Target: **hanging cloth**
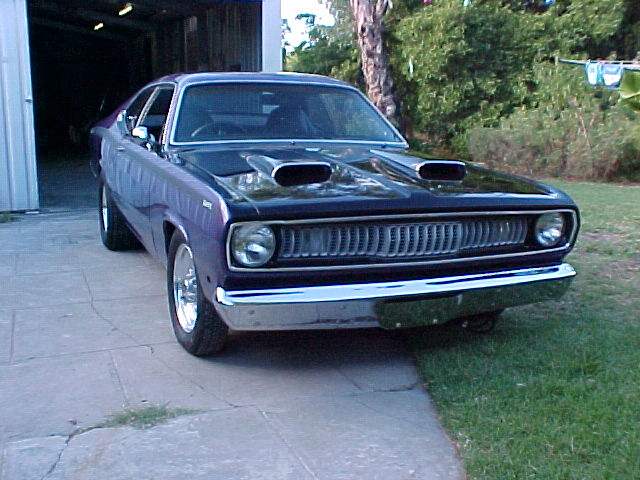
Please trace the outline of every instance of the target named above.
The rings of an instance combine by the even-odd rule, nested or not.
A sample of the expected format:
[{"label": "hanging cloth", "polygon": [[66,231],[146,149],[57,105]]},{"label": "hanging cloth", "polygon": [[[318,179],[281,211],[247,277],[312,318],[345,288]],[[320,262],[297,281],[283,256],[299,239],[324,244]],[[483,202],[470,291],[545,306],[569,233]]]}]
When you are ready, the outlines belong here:
[{"label": "hanging cloth", "polygon": [[599,80],[600,76],[600,66],[599,62],[592,62],[590,61],[585,64],[585,71],[587,82],[592,86],[596,86],[600,84]]},{"label": "hanging cloth", "polygon": [[623,73],[623,66],[619,64],[608,64],[606,63],[601,65],[601,69],[603,82],[604,86],[608,88],[619,88]]}]

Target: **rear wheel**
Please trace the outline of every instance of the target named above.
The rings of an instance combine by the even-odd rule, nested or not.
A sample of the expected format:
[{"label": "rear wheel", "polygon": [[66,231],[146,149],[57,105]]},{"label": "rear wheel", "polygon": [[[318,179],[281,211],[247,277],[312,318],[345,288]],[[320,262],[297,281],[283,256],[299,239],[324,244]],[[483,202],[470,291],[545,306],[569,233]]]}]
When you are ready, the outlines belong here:
[{"label": "rear wheel", "polygon": [[204,296],[200,287],[191,248],[180,231],[176,230],[170,242],[167,273],[167,284],[169,305],[172,324],[177,340],[185,350],[196,356],[206,356],[220,351],[225,344],[228,334],[228,327],[218,316],[213,305]]},{"label": "rear wheel", "polygon": [[139,242],[127,225],[124,217],[113,201],[108,187],[104,182],[100,182],[99,189],[99,218],[101,238],[104,245],[109,249],[114,251],[134,249],[140,246]]}]

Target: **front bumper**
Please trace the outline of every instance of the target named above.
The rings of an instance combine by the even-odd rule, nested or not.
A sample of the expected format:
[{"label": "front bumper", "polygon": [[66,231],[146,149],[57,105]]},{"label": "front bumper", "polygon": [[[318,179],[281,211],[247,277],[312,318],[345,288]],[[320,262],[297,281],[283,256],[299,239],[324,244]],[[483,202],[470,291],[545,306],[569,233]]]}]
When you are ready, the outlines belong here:
[{"label": "front bumper", "polygon": [[404,281],[235,291],[227,291],[220,287],[216,289],[216,308],[222,319],[232,328],[238,330],[260,330],[342,328],[370,327],[399,328],[440,324],[456,318],[504,309],[510,307],[560,298],[567,290],[576,272],[568,263],[553,266],[521,269],[487,273]]}]

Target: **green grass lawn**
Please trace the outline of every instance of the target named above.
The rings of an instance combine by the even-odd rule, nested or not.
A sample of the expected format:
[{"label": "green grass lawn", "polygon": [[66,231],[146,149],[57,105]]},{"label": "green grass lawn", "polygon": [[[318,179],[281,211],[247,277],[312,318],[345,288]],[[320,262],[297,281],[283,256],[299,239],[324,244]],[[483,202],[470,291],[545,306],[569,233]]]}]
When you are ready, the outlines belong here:
[{"label": "green grass lawn", "polygon": [[550,182],[568,192],[581,208],[583,225],[576,248],[567,259],[579,271],[570,291],[562,301],[528,306],[507,310],[495,331],[488,335],[474,335],[452,327],[434,327],[407,335],[413,347],[417,364],[451,438],[456,444],[470,479],[600,479],[623,480],[640,479],[640,186],[624,186]]}]

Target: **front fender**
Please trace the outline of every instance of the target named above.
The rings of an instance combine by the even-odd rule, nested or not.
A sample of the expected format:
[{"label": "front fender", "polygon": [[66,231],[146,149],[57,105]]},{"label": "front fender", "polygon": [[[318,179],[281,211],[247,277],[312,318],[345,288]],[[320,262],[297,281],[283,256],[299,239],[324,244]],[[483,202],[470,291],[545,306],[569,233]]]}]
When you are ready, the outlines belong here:
[{"label": "front fender", "polygon": [[215,288],[220,285],[226,275],[226,256],[225,245],[229,220],[229,211],[223,198],[213,189],[176,165],[167,164],[160,167],[169,169],[164,175],[155,176],[156,185],[152,185],[153,198],[150,214],[151,225],[153,230],[155,257],[167,268],[169,244],[173,233],[176,229],[180,231],[189,244],[194,255],[194,260],[203,292],[208,299],[214,299]]}]

